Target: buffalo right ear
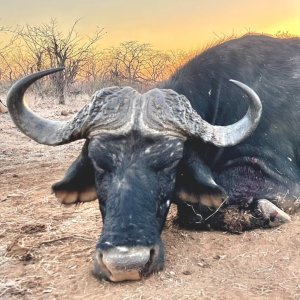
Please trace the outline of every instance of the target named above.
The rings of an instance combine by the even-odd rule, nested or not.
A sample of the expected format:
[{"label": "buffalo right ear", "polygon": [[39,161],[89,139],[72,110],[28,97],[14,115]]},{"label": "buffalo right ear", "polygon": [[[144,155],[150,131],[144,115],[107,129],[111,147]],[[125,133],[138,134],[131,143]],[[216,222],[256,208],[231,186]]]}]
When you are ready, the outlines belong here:
[{"label": "buffalo right ear", "polygon": [[92,164],[88,156],[87,150],[88,146],[88,142],[86,142],[80,154],[77,158],[71,165],[67,171],[64,178],[60,181],[52,185],[52,189],[56,197],[60,203],[68,205],[73,204],[77,204],[81,202],[87,202],[92,201],[97,199],[95,184],[95,180],[94,171]]},{"label": "buffalo right ear", "polygon": [[194,155],[192,155],[187,158],[183,159],[179,166],[179,171],[177,175],[176,189],[177,191],[177,200],[187,202],[193,204],[198,204],[209,207],[217,208],[221,206],[227,197],[227,195],[224,189],[214,181],[213,175],[211,170],[201,159]]}]

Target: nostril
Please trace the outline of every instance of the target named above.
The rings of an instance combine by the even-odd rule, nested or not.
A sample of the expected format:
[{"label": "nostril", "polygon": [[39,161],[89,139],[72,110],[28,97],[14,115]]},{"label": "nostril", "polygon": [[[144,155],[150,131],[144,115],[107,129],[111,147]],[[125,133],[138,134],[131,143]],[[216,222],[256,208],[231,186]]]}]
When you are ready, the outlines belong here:
[{"label": "nostril", "polygon": [[94,273],[97,277],[104,278],[114,281],[135,280],[140,280],[144,276],[150,275],[153,271],[157,271],[161,269],[162,265],[157,263],[160,251],[155,246],[151,248],[145,247],[134,247],[119,246],[105,250],[99,249],[96,250],[94,262]]},{"label": "nostril", "polygon": [[102,251],[96,250],[95,255],[95,257],[98,263],[100,263],[102,266],[103,262],[103,255]]},{"label": "nostril", "polygon": [[111,273],[104,263],[103,260],[103,255],[102,251],[98,250],[96,250],[94,257],[94,263],[93,274],[98,277],[101,278],[109,278],[111,275]]},{"label": "nostril", "polygon": [[142,270],[141,273],[142,276],[146,276],[150,274],[152,272],[152,268],[154,260],[155,254],[155,250],[153,247],[150,251],[150,256],[148,261]]},{"label": "nostril", "polygon": [[149,260],[147,264],[151,264],[150,265],[154,262],[153,261],[155,254],[155,250],[153,247],[150,251],[150,256]]}]

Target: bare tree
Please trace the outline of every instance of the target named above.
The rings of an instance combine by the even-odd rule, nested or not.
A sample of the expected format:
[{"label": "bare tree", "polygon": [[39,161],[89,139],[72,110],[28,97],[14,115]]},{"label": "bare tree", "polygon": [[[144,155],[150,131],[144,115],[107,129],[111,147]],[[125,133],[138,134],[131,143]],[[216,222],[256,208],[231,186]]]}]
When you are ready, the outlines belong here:
[{"label": "bare tree", "polygon": [[149,84],[150,86],[162,81],[169,75],[168,72],[168,68],[171,62],[171,58],[169,54],[165,52],[157,50],[151,49],[148,54],[147,52],[147,58],[144,63],[144,67],[141,76],[143,78],[144,82]]},{"label": "bare tree", "polygon": [[99,50],[94,51],[94,55],[91,55],[85,64],[84,67],[80,73],[80,78],[85,90],[88,94],[92,94],[96,90],[103,87],[119,83],[112,81],[112,73],[111,69],[112,61],[111,53],[107,50],[109,49]]},{"label": "bare tree", "polygon": [[118,47],[114,47],[107,50],[110,55],[106,55],[108,61],[106,65],[107,70],[109,70],[111,82],[118,84],[125,82],[127,84],[141,84],[150,87],[161,81],[166,79],[171,74],[186,60],[187,55],[184,51],[170,52],[172,51],[167,52],[154,49],[150,44],[146,44],[135,41],[127,41],[120,44]]},{"label": "bare tree", "polygon": [[166,67],[166,74],[170,75],[174,73],[190,59],[199,53],[196,52],[194,51],[187,52],[182,50],[171,50],[173,51],[168,51],[167,53],[169,57],[169,62],[167,66]]},{"label": "bare tree", "polygon": [[112,77],[119,78],[126,81],[130,83],[139,82],[143,81],[144,79],[142,76],[143,70],[144,72],[146,62],[149,57],[149,53],[152,49],[152,46],[149,44],[143,44],[136,41],[128,41],[120,44],[120,46],[111,49],[112,58],[111,63],[111,73]]},{"label": "bare tree", "polygon": [[[186,59],[186,53],[181,51],[162,51],[154,49],[150,44],[133,41],[122,42],[119,46],[101,50],[96,45],[103,35],[103,29],[98,29],[92,37],[84,37],[76,32],[76,27],[79,21],[75,21],[67,32],[63,32],[59,29],[56,21],[52,19],[49,23],[35,26],[29,25],[22,27],[18,26],[12,33],[16,33],[19,39],[13,43],[17,46],[1,59],[6,61],[0,65],[0,80],[5,77],[10,82],[23,75],[48,68],[59,67],[65,67],[65,72],[52,75],[50,79],[61,104],[65,104],[65,92],[77,93],[83,89],[90,94],[97,89],[110,85],[131,85],[140,90],[145,90],[164,80],[180,66]],[[49,79],[43,79],[36,84],[34,90],[42,96],[49,90]]]},{"label": "bare tree", "polygon": [[65,67],[65,72],[58,73],[52,76],[52,78],[60,104],[65,104],[65,90],[74,82],[76,77],[92,55],[94,55],[93,51],[96,44],[103,36],[103,29],[97,29],[94,35],[91,37],[84,38],[75,30],[79,20],[75,21],[67,33],[64,33],[58,29],[56,20],[52,19],[49,23],[38,26],[33,26],[27,25],[17,30],[18,36],[22,39],[28,50],[35,59],[35,67],[37,71],[46,67]]},{"label": "bare tree", "polygon": [[[10,28],[2,26],[0,26],[1,39],[0,42],[0,81],[6,81],[7,79],[6,75],[11,72],[10,62],[8,58],[9,55],[12,47],[14,45],[16,38],[16,36],[11,34],[10,29]],[[3,35],[3,40],[2,38]]]},{"label": "bare tree", "polygon": [[90,94],[97,89],[110,85],[130,85],[142,91],[151,88],[167,78],[180,66],[187,60],[187,53],[183,51],[162,51],[154,49],[150,44],[145,44],[134,41],[125,41],[118,46],[95,52],[95,53],[84,67],[84,72],[81,72],[82,78],[83,89]]}]

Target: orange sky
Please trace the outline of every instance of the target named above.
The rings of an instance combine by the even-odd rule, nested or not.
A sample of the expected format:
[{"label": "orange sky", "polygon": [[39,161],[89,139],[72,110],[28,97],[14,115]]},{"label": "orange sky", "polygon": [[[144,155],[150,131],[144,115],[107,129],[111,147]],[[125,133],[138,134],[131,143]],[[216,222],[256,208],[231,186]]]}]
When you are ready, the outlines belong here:
[{"label": "orange sky", "polygon": [[280,30],[300,35],[300,0],[179,0],[64,0],[0,0],[0,25],[35,24],[46,22],[52,18],[56,18],[61,27],[68,28],[78,18],[82,18],[77,30],[91,35],[97,26],[104,27],[107,33],[100,43],[104,47],[116,45],[122,41],[129,40],[151,43],[157,49],[197,49],[214,40],[218,36],[228,35],[232,33],[243,34],[249,30],[257,32],[275,33]]}]

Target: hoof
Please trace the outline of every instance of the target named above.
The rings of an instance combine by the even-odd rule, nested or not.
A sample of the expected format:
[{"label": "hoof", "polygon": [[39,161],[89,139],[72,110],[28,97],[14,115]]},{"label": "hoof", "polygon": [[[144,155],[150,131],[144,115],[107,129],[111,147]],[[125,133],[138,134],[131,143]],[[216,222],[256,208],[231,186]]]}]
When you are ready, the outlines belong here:
[{"label": "hoof", "polygon": [[271,227],[275,227],[280,225],[291,221],[291,217],[268,200],[264,199],[262,199],[258,201],[258,208],[261,212],[263,214],[264,218],[269,220],[269,224]]}]

